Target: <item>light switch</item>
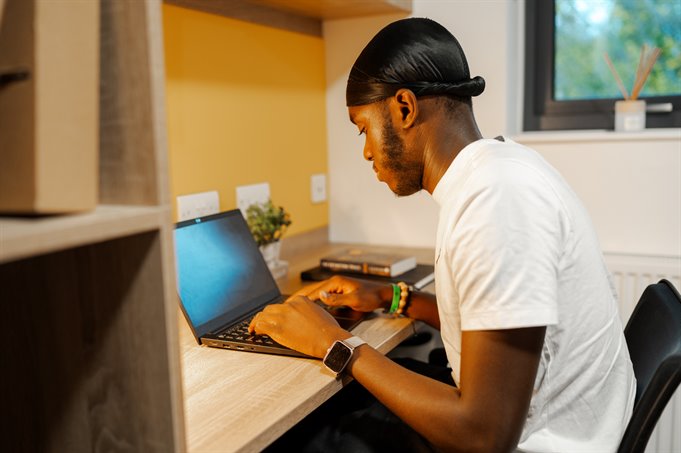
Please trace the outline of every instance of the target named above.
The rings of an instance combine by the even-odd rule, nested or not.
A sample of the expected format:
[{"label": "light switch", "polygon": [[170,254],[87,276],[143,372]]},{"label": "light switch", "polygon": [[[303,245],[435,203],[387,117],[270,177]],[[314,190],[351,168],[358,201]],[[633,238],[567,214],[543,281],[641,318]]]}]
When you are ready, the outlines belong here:
[{"label": "light switch", "polygon": [[311,199],[312,203],[320,203],[326,201],[327,198],[326,193],[326,174],[315,174],[311,176]]}]

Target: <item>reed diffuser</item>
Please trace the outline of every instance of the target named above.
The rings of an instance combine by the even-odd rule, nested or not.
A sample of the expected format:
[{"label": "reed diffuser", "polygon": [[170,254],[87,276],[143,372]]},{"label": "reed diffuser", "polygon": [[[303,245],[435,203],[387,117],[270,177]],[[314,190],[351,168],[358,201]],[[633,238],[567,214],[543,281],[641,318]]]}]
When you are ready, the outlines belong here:
[{"label": "reed diffuser", "polygon": [[630,94],[627,90],[606,51],[604,55],[605,60],[617,83],[618,87],[625,100],[620,100],[615,102],[615,131],[639,131],[645,129],[646,101],[637,99],[646,82],[651,71],[661,52],[659,48],[655,47],[651,49],[644,44],[641,49],[639,60],[636,70],[633,86]]}]

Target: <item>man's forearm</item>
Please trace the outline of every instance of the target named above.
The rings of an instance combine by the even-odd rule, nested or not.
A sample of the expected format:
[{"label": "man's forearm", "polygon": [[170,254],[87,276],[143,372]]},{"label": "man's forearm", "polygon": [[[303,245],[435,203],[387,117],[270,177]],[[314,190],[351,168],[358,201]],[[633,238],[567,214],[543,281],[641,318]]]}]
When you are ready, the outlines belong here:
[{"label": "man's forearm", "polygon": [[414,291],[411,295],[411,300],[405,314],[409,317],[415,319],[420,320],[439,330],[440,328],[440,322],[435,295],[429,293]]},{"label": "man's forearm", "polygon": [[[440,322],[435,294],[418,291],[413,291],[410,296],[410,302],[403,314],[413,319],[422,321],[439,330],[440,328]],[[392,285],[386,285],[380,289],[379,294],[380,299],[384,301],[386,310],[390,307],[393,295],[392,289]]]},{"label": "man's forearm", "polygon": [[462,439],[458,446],[463,450],[468,448],[467,442],[472,431],[461,414],[460,393],[457,388],[431,379],[403,368],[368,346],[361,346],[356,352],[357,357],[352,362],[349,370],[353,377],[396,415],[436,446],[447,450],[453,439]]}]

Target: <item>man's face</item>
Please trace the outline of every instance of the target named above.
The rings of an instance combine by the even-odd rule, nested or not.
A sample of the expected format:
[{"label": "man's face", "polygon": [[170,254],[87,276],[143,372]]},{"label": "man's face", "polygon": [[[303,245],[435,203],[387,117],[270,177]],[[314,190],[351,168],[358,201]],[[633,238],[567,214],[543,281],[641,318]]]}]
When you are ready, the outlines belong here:
[{"label": "man's face", "polygon": [[366,137],[363,153],[365,159],[373,163],[373,168],[379,180],[385,182],[394,193],[399,196],[407,196],[422,190],[423,162],[409,152],[403,138],[393,123],[386,101],[361,106],[349,107],[350,119]]}]

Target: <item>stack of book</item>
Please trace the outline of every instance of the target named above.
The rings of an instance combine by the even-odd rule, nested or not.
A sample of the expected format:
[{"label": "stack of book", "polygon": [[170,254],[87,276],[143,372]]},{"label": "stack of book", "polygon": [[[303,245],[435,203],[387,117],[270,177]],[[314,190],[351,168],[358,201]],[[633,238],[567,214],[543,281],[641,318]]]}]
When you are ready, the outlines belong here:
[{"label": "stack of book", "polygon": [[383,253],[371,252],[359,249],[349,249],[338,253],[321,258],[319,266],[302,272],[300,277],[304,280],[318,281],[326,279],[336,274],[372,279],[391,281],[395,282],[402,281],[419,289],[431,283],[434,278],[432,265],[417,264],[416,257],[390,253]]},{"label": "stack of book", "polygon": [[397,276],[415,268],[417,263],[415,256],[406,256],[391,254],[367,252],[360,249],[350,249],[343,252],[327,256],[320,260],[320,267],[333,271],[350,272],[373,275],[391,277]]}]

